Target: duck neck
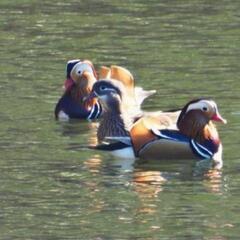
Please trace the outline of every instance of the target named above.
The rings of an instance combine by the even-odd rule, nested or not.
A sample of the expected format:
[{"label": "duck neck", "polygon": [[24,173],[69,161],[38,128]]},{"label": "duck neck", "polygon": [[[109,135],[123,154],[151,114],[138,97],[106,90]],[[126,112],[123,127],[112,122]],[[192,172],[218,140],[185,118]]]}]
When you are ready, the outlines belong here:
[{"label": "duck neck", "polygon": [[96,100],[94,99],[93,99],[86,101],[85,100],[88,96],[89,95],[91,90],[85,87],[86,88],[84,88],[77,84],[75,84],[69,91],[69,93],[74,100],[82,107],[86,108],[86,109],[90,108],[89,109],[95,104]]},{"label": "duck neck", "polygon": [[212,140],[215,142],[219,142],[219,139],[217,130],[212,122],[199,112],[195,111],[195,112],[188,113],[187,115],[179,120],[177,124],[178,127],[180,132],[185,135],[195,140],[200,143],[202,143],[207,140]]},{"label": "duck neck", "polygon": [[212,122],[210,120],[210,122],[204,125],[201,125],[195,124],[191,127],[180,129],[180,132],[189,137],[202,144],[206,141],[210,140],[217,144],[221,143],[220,142],[218,133],[216,128]]},{"label": "duck neck", "polygon": [[203,129],[201,133],[202,138],[201,140],[202,142],[206,140],[210,140],[214,142],[216,144],[220,144],[220,141],[218,132],[214,124],[210,121]]},{"label": "duck neck", "polygon": [[129,130],[131,126],[130,120],[123,114],[115,111],[107,111],[106,113],[105,111],[102,117],[102,121],[100,123],[97,134],[99,142],[104,140],[105,137],[109,137],[120,136],[122,137],[129,136]]}]

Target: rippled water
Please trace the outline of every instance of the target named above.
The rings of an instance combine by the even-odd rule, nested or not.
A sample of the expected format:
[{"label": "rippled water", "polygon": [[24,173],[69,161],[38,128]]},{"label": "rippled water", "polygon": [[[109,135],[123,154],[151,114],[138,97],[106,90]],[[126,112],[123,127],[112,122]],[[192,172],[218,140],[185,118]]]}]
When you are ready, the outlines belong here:
[{"label": "rippled water", "polygon": [[[1,80],[0,149],[1,153],[0,162],[0,239],[149,239],[238,239],[240,234],[239,201],[240,168],[239,161],[240,77],[239,70],[240,2],[232,0],[206,1],[202,0],[184,1],[131,0],[125,1],[96,0],[82,1],[45,0],[41,1],[21,0],[1,0],[0,5]],[[94,143],[97,124],[84,121],[73,121],[69,123],[59,123],[54,120],[53,111],[56,102],[61,94],[66,61],[75,58],[86,58],[92,60],[96,66],[115,64],[127,67],[134,75],[138,84],[147,89],[157,89],[157,94],[146,102],[142,108],[149,110],[180,107],[190,99],[200,96],[210,96],[216,100],[223,116],[228,119],[228,125],[218,127],[224,146],[224,166],[221,173],[209,173],[204,175],[194,163],[184,162],[132,162],[115,159],[108,155],[87,150],[83,147],[89,143]]]}]

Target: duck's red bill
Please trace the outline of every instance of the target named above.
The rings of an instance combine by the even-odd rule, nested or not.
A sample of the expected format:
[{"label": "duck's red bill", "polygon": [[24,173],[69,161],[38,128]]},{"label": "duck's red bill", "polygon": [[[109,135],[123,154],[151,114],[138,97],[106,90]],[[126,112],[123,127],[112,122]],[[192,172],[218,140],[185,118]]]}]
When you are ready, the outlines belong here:
[{"label": "duck's red bill", "polygon": [[222,122],[224,124],[228,123],[227,122],[227,120],[222,117],[219,113],[217,113],[213,115],[211,119],[212,120],[218,122]]}]

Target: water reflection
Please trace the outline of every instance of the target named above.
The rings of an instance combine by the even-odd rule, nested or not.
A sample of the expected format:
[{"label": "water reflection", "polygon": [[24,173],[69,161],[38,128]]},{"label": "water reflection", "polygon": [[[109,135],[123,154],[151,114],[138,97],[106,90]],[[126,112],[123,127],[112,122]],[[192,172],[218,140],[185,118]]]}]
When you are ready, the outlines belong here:
[{"label": "water reflection", "polygon": [[95,121],[88,122],[85,120],[77,120],[73,119],[68,122],[57,122],[57,123],[59,127],[60,128],[56,129],[59,134],[59,131],[62,135],[63,136],[67,136],[69,137],[78,135],[77,136],[84,134],[87,134],[86,139],[90,143],[96,144],[95,141],[96,137],[96,133],[98,124],[98,122],[93,122]]},{"label": "water reflection", "polygon": [[196,168],[200,165],[188,161],[175,163],[177,162],[168,163],[170,162],[155,162],[151,161],[147,162],[146,161],[114,158],[108,155],[103,154],[99,153],[100,154],[92,154],[92,156],[84,161],[85,168],[91,173],[96,173],[103,178],[108,175],[115,176],[116,181],[120,180],[120,183],[127,187],[131,186],[134,191],[138,194],[139,198],[158,198],[159,194],[166,189],[168,189],[168,184],[174,182],[179,181],[183,183],[191,181],[201,182],[204,190],[216,194],[223,194],[224,190],[222,179],[222,171],[218,170],[213,170],[208,168],[200,169]]},{"label": "water reflection", "polygon": [[85,161],[84,160],[84,164],[91,173],[99,173],[102,165],[103,165],[102,160],[100,156],[101,155],[93,155],[93,156]]},{"label": "water reflection", "polygon": [[136,169],[133,173],[132,176],[132,184],[135,192],[137,192],[140,198],[148,198],[157,197],[158,195],[163,189],[162,185],[167,181],[165,177],[163,177],[161,172],[159,171],[144,171]]},{"label": "water reflection", "polygon": [[223,186],[224,186],[223,182],[222,171],[218,170],[208,170],[204,175],[203,183],[207,191],[213,193],[219,194],[223,194],[224,191]]},{"label": "water reflection", "polygon": [[[144,1],[140,0],[124,2],[115,0],[61,1],[13,1],[0,2],[2,29],[1,36],[2,78],[0,86],[1,90],[1,198],[1,239],[138,239],[239,239],[239,82],[239,1],[160,1],[156,0]],[[143,105],[146,110],[165,109],[180,106],[188,99],[199,96],[213,96],[221,106],[222,111],[229,119],[229,125],[220,131],[224,145],[224,153],[227,157],[222,172],[203,171],[190,163],[133,163],[126,160],[114,159],[106,154],[88,151],[84,146],[90,144],[95,144],[95,123],[78,122],[60,123],[53,121],[52,111],[59,96],[66,61],[74,56],[91,59],[99,65],[119,64],[129,68],[136,77],[138,84],[147,89],[157,89],[157,94]]]}]

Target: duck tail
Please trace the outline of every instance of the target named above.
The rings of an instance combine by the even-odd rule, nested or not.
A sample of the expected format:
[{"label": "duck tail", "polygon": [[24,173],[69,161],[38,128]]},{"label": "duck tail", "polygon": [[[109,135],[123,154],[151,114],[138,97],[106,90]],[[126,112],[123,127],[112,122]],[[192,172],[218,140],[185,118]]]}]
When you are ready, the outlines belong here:
[{"label": "duck tail", "polygon": [[139,87],[135,87],[134,92],[135,90],[135,94],[136,100],[138,105],[141,105],[145,99],[156,93],[156,90],[144,90],[143,88]]}]

